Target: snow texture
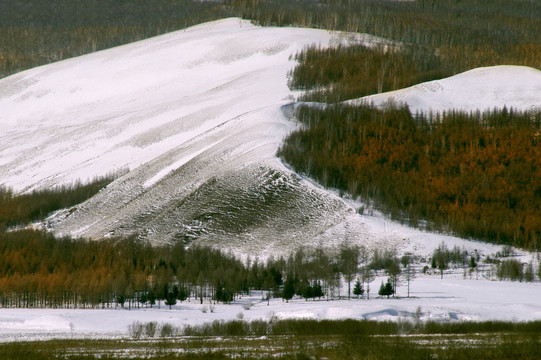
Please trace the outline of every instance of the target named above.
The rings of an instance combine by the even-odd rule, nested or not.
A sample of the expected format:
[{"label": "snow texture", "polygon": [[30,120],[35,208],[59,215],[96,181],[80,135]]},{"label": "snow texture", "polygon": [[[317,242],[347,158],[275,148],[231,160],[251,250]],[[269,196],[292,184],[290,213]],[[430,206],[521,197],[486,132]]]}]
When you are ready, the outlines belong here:
[{"label": "snow texture", "polygon": [[81,206],[58,213],[47,221],[47,227],[59,234],[96,238],[135,234],[156,244],[177,241],[198,241],[258,254],[298,246],[341,223],[353,210],[336,197],[310,185],[285,167],[275,156],[279,143],[298,125],[283,115],[282,107],[292,101],[295,95],[287,87],[286,74],[295,64],[289,57],[308,45],[335,46],[341,43],[358,42],[376,44],[382,41],[375,37],[297,28],[261,28],[239,19],[224,19],[151,39],[29,70],[0,81],[0,184],[21,192],[47,188],[117,172],[126,174]]}]

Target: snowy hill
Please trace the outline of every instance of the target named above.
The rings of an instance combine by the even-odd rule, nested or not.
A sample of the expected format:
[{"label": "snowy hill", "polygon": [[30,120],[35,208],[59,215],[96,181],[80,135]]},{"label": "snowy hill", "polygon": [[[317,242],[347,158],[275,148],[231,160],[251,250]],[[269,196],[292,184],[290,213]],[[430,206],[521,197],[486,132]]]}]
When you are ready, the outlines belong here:
[{"label": "snowy hill", "polygon": [[140,42],[26,71],[0,81],[0,184],[22,191],[91,179],[112,172],[129,170],[126,174],[74,211],[59,214],[48,222],[56,232],[98,238],[105,236],[138,233],[156,243],[175,239],[208,241],[259,254],[262,248],[283,249],[309,241],[342,222],[354,211],[336,197],[309,184],[290,171],[274,155],[283,137],[295,128],[296,124],[284,116],[281,107],[295,98],[286,85],[286,74],[294,64],[289,57],[310,44],[328,46],[350,41],[378,42],[375,37],[335,33],[320,30],[285,28],[261,28],[239,19],[224,19]]},{"label": "snowy hill", "polygon": [[[362,204],[342,199],[335,193],[322,189],[288,169],[275,155],[281,140],[298,125],[287,117],[288,107],[295,95],[287,88],[286,73],[295,65],[290,56],[313,42],[328,46],[351,41],[375,44],[384,40],[366,35],[343,34],[311,29],[258,27],[239,19],[225,19],[124,46],[37,68],[0,80],[0,183],[20,192],[91,179],[96,176],[118,171],[125,173],[94,197],[73,209],[60,212],[47,221],[47,226],[57,233],[97,238],[135,233],[157,244],[175,240],[196,241],[263,257],[272,254],[286,254],[297,245],[322,243],[331,245],[346,239],[363,243],[369,247],[394,247],[427,255],[441,242],[478,249],[487,253],[495,252],[496,247],[407,228],[370,214],[358,215],[356,211]],[[539,103],[539,71],[518,67],[499,67],[476,70],[447,79],[403,90],[404,94],[426,93],[422,105],[428,106],[452,99],[454,107],[470,108],[474,103],[472,93],[487,95],[481,104],[492,107],[513,99],[535,106]]]},{"label": "snowy hill", "polygon": [[382,105],[389,101],[399,104],[407,103],[413,113],[420,111],[443,111],[457,109],[469,111],[484,110],[507,107],[522,110],[541,110],[541,71],[532,68],[519,66],[495,66],[475,69],[445,79],[427,82],[404,89],[365,97],[352,102],[364,101],[372,102],[376,105]]}]

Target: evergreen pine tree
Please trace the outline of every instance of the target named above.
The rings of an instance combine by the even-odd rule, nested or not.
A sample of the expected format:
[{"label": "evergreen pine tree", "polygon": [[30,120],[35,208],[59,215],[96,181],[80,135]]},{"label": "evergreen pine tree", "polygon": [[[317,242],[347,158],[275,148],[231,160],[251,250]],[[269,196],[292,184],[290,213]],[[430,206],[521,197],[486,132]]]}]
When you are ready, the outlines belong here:
[{"label": "evergreen pine tree", "polygon": [[154,291],[152,290],[150,290],[147,294],[147,298],[151,308],[156,304],[156,296]]},{"label": "evergreen pine tree", "polygon": [[294,280],[292,275],[288,275],[288,276],[284,285],[284,288],[282,292],[282,298],[286,300],[288,302],[293,296],[295,292],[294,285]]},{"label": "evergreen pine tree", "polygon": [[171,307],[177,303],[177,300],[174,293],[171,292],[170,294],[169,292],[165,300],[165,304],[169,306],[170,310],[171,308]]},{"label": "evergreen pine tree", "polygon": [[394,294],[394,290],[391,281],[390,282],[389,278],[385,284],[382,282],[379,290],[378,293],[381,296],[387,296],[388,299],[390,296],[390,295]]},{"label": "evergreen pine tree", "polygon": [[316,297],[320,298],[324,296],[324,293],[322,289],[321,283],[318,281],[313,287],[313,295],[314,299]]},{"label": "evergreen pine tree", "polygon": [[188,291],[183,287],[181,287],[178,292],[177,297],[177,299],[181,301],[181,302],[187,299],[188,295]]},{"label": "evergreen pine tree", "polygon": [[353,291],[354,295],[355,295],[359,298],[360,296],[361,298],[364,293],[364,289],[362,284],[358,278],[357,281],[355,283]]}]

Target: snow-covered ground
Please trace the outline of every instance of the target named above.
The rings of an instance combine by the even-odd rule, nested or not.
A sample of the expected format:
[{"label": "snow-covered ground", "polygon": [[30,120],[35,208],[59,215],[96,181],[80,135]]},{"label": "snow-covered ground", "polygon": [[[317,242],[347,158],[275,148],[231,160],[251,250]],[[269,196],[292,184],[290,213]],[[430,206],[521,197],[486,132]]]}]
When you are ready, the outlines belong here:
[{"label": "snow-covered ground", "polygon": [[[287,88],[287,72],[295,65],[290,56],[312,43],[330,46],[343,42],[382,43],[381,39],[364,35],[343,34],[311,29],[258,27],[239,19],[224,19],[147,40],[33,69],[0,80],[0,184],[21,192],[75,182],[118,171],[123,175],[87,202],[48,218],[47,225],[53,232],[97,238],[138,232],[141,238],[160,243],[175,240],[197,241],[263,259],[270,255],[286,254],[300,245],[334,245],[346,239],[373,248],[395,248],[401,253],[408,251],[427,257],[441,242],[490,256],[500,250],[498,246],[412,229],[390,221],[368,209],[360,216],[356,210],[363,204],[324,189],[288,169],[275,155],[283,137],[298,126],[284,111],[297,95]],[[277,316],[303,316],[319,318],[349,317],[379,319],[412,315],[420,305],[424,317],[468,319],[494,319],[525,320],[541,318],[540,283],[531,284],[423,277],[415,281],[412,293],[415,299],[317,302],[294,301],[288,305],[274,299],[269,307],[260,302],[244,314],[245,319],[265,318],[272,312]],[[405,101],[415,110],[458,108],[469,110],[504,106],[526,109],[541,107],[541,71],[507,66],[474,70],[446,79],[367,99],[377,103],[393,98],[396,103]],[[240,304],[216,305],[216,312],[203,314],[200,305],[184,303],[172,310],[100,311],[0,309],[0,333],[4,337],[35,333],[88,334],[124,333],[133,320],[167,322],[178,324],[235,318],[242,309]],[[530,257],[521,252],[525,262]]]},{"label": "snow-covered ground", "polygon": [[[371,299],[325,300],[308,301],[296,298],[287,303],[279,299],[271,299],[270,304],[258,294],[247,296],[228,305],[206,303],[202,305],[196,300],[176,304],[170,311],[168,307],[155,308],[96,310],[65,310],[0,309],[0,341],[28,340],[40,340],[52,338],[108,338],[129,336],[128,326],[136,321],[143,323],[155,321],[160,324],[167,323],[179,328],[185,325],[196,325],[219,320],[263,320],[301,318],[314,319],[340,319],[347,318],[386,321],[408,320],[413,321],[474,321],[489,320],[522,321],[541,320],[541,286],[537,283],[502,282],[474,279],[463,279],[460,274],[447,274],[442,281],[438,275],[418,277],[411,282],[410,298],[406,298],[407,291],[405,282],[399,287],[398,295],[405,297],[386,299],[377,296],[377,290],[383,278],[377,278],[371,285]],[[246,304],[253,304],[249,310],[245,310]]]}]

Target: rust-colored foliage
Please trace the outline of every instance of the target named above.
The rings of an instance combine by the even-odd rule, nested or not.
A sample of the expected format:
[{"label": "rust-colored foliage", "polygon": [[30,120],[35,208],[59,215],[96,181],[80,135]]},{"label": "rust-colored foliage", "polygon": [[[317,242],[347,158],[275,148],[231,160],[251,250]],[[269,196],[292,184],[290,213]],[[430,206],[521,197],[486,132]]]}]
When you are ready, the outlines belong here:
[{"label": "rust-colored foliage", "polygon": [[541,144],[539,134],[541,113],[521,113],[506,110],[480,114],[454,112],[443,114],[440,122],[429,122],[432,116],[421,115],[414,119],[406,107],[380,110],[366,106],[355,107],[335,106],[324,110],[307,107],[300,108],[299,118],[310,126],[291,135],[279,153],[299,171],[306,172],[327,186],[343,189],[372,202],[392,216],[417,226],[420,220],[428,220],[430,227],[451,231],[462,236],[478,238],[493,242],[510,244],[530,249],[537,248],[537,239],[541,234]]}]

